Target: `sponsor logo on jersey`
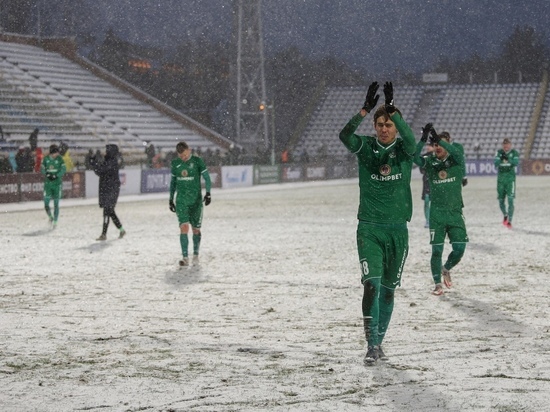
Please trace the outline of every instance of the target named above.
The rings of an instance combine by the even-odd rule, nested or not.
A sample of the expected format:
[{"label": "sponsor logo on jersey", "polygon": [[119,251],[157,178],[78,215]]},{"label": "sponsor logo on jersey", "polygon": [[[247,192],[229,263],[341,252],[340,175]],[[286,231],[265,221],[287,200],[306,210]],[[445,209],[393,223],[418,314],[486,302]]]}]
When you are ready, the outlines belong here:
[{"label": "sponsor logo on jersey", "polygon": [[447,172],[446,170],[442,170],[438,172],[438,177],[443,180],[447,178]]},{"label": "sponsor logo on jersey", "polygon": [[381,166],[379,170],[381,175],[384,176],[388,176],[391,172],[391,166],[387,165],[389,164],[385,164]]},{"label": "sponsor logo on jersey", "polygon": [[[455,177],[449,177],[451,178],[446,178],[439,180],[433,180],[432,183],[437,184],[449,183],[454,182],[458,179]],[[441,175],[441,172],[440,173]]]},{"label": "sponsor logo on jersey", "polygon": [[181,176],[185,178],[186,177],[188,176],[188,171],[184,169],[183,171],[182,169]]},{"label": "sponsor logo on jersey", "polygon": [[376,174],[371,174],[371,178],[372,180],[383,181],[389,181],[398,180],[402,179],[402,173],[397,173],[397,174],[385,176],[381,176]]}]

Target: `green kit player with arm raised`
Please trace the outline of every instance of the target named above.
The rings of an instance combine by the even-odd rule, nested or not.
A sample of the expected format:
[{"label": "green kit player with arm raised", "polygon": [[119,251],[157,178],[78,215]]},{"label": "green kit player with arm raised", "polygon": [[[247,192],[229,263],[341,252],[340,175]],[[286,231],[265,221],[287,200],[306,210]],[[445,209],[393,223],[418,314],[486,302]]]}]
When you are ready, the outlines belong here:
[{"label": "green kit player with arm raised", "polygon": [[[512,146],[510,139],[505,138],[502,144],[502,148],[495,153],[494,163],[498,171],[497,180],[497,195],[500,209],[503,214],[503,224],[507,227],[511,229],[514,212],[514,204],[516,185],[516,174],[515,169],[519,162],[519,154]],[[508,207],[506,207],[506,198],[508,201]]]},{"label": "green kit player with arm raised", "polygon": [[[59,202],[62,196],[62,178],[66,171],[66,167],[63,159],[60,155],[58,145],[52,144],[49,149],[49,155],[44,158],[41,164],[41,174],[45,177],[43,197],[45,210],[49,218],[50,223],[54,229],[57,225],[59,214]],[[52,198],[54,202],[54,211],[52,216],[50,206],[50,201]]]},{"label": "green kit player with arm raised", "polygon": [[393,84],[387,81],[384,86],[385,104],[377,108],[373,117],[373,124],[376,136],[365,136],[354,134],[368,113],[375,108],[379,97],[377,93],[379,83],[373,82],[369,87],[363,108],[347,124],[340,133],[339,137],[348,150],[356,155],[358,161],[360,198],[358,214],[357,243],[363,289],[362,309],[365,335],[368,347],[364,362],[369,365],[379,360],[387,360],[381,346],[393,312],[395,288],[400,285],[402,272],[408,253],[408,224],[412,215],[412,198],[410,184],[415,146],[414,134],[402,117],[400,112],[393,104]]},{"label": "green kit player with arm raised", "polygon": [[[462,184],[465,169],[464,164],[464,157],[459,147],[450,143],[450,135],[445,132],[438,135],[430,123],[423,128],[422,138],[417,146],[417,153],[414,160],[418,166],[425,169],[430,187],[430,197],[431,203],[429,223],[430,233],[430,242],[432,246],[431,265],[431,273],[435,284],[434,295],[443,295],[442,280],[447,288],[451,288],[452,284],[450,270],[458,264],[463,257],[468,239],[463,211]],[[435,150],[430,155],[423,157],[419,155],[429,136]],[[445,239],[448,235],[452,250],[443,266],[442,259]]]},{"label": "green kit player with arm raised", "polygon": [[[201,229],[203,213],[203,208],[202,201],[207,207],[211,201],[211,180],[206,166],[202,158],[191,154],[191,150],[186,142],[179,142],[176,147],[177,156],[171,163],[171,179],[170,188],[169,209],[177,214],[180,230],[180,242],[182,254],[182,258],[179,262],[180,266],[189,266],[188,247],[188,239],[189,225],[192,229],[193,251],[193,264],[199,264],[199,251],[201,239]],[[201,175],[205,182],[206,195],[202,198]],[[174,195],[177,201],[174,204]]]}]

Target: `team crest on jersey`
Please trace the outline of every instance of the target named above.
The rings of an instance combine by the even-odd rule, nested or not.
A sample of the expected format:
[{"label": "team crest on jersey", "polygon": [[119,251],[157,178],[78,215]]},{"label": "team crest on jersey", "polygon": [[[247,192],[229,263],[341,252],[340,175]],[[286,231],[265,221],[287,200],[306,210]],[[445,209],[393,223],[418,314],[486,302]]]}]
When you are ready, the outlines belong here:
[{"label": "team crest on jersey", "polygon": [[184,169],[181,173],[182,177],[187,177],[188,175],[188,171]]},{"label": "team crest on jersey", "polygon": [[441,179],[446,179],[447,177],[447,172],[446,170],[442,170],[438,172],[438,177]]},{"label": "team crest on jersey", "polygon": [[381,166],[379,170],[381,175],[384,176],[388,176],[391,172],[391,167],[387,164],[385,164]]}]

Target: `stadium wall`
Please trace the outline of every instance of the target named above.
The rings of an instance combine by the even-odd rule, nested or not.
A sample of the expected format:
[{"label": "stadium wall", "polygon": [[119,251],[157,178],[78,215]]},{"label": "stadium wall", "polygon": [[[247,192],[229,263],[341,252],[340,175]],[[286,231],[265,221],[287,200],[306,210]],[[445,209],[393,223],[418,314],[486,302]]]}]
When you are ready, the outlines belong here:
[{"label": "stadium wall", "polygon": [[[283,164],[271,166],[264,165],[218,166],[208,168],[212,182],[212,187],[226,189],[268,184],[355,178],[358,174],[355,165],[336,164],[332,165],[320,164]],[[121,196],[129,195],[168,192],[170,183],[170,169],[130,169],[120,169],[121,187]],[[0,174],[0,203],[13,203],[42,200],[43,196],[43,176],[38,173],[24,173],[20,174]],[[98,196],[98,177],[91,171],[66,173],[63,178],[63,198],[94,198]],[[550,175],[550,159],[543,160],[525,160],[516,168],[519,175]],[[491,159],[467,161],[467,177],[480,176],[496,176],[497,172]],[[414,168],[412,177],[416,179],[421,177],[418,168]]]}]

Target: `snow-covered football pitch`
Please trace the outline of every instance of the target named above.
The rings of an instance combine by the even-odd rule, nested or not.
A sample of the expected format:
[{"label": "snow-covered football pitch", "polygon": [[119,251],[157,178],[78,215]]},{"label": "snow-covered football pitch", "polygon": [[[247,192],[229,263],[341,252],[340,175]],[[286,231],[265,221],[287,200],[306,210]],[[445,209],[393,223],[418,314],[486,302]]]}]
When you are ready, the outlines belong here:
[{"label": "snow-covered football pitch", "polygon": [[454,287],[441,297],[431,296],[429,235],[424,223],[420,180],[413,180],[414,216],[410,226],[410,251],[384,347],[390,360],[371,367],[363,366],[365,348],[360,307],[362,294],[355,240],[358,189],[356,180],[266,186],[243,189],[213,191],[213,203],[205,209],[200,266],[181,270],[176,266],[180,255],[177,220],[168,209],[167,195],[120,198],[117,210],[128,235],[120,241],[112,223],[105,243],[95,241],[101,230],[101,211],[94,200],[62,200],[59,227],[52,232],[39,202],[20,205],[0,205],[0,410],[5,411],[258,411],[545,411],[549,409],[550,377],[550,177],[518,177],[514,230],[504,228],[496,197],[496,178],[471,178],[464,190],[465,212],[470,238],[465,257],[453,273]]}]

